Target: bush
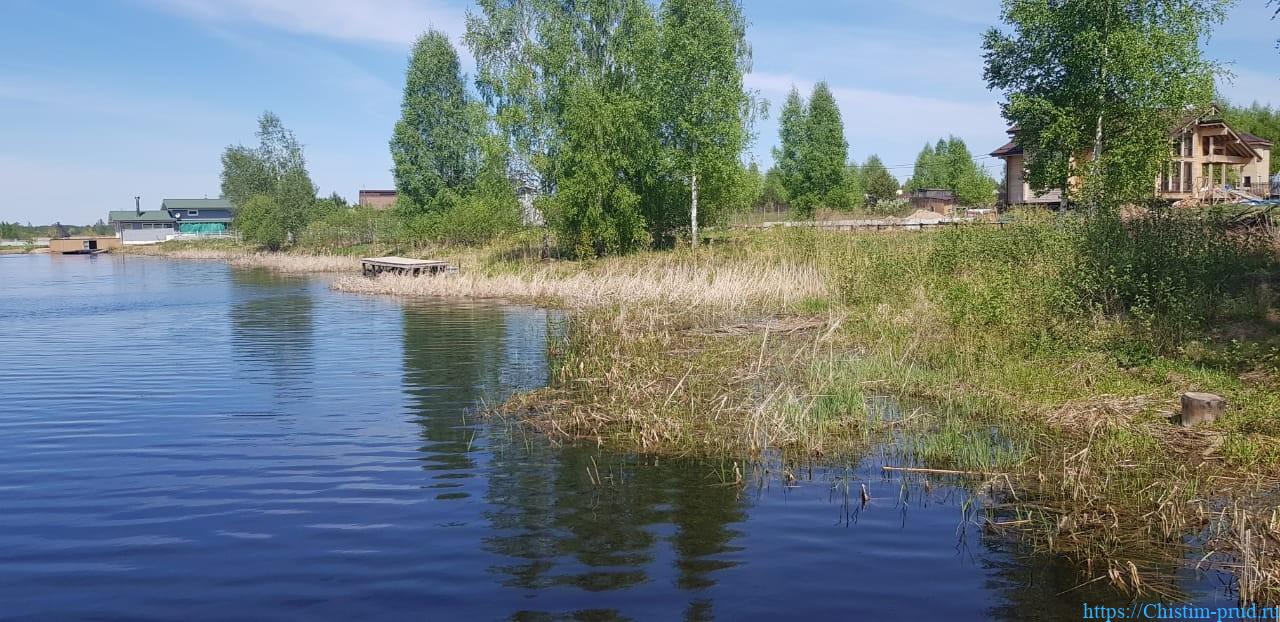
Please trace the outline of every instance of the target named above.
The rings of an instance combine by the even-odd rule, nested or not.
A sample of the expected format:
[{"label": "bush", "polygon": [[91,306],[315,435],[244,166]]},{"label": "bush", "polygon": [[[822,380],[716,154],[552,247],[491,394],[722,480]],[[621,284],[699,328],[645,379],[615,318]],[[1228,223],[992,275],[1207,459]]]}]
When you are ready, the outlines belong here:
[{"label": "bush", "polygon": [[273,251],[279,250],[288,239],[287,216],[277,201],[268,195],[255,195],[245,202],[238,211],[235,218],[235,224],[244,240],[267,248]]},{"label": "bush", "polygon": [[1101,210],[1077,221],[1070,229],[1076,263],[1070,277],[1083,303],[1104,314],[1129,316],[1154,336],[1177,339],[1219,317],[1227,308],[1251,309],[1252,294],[1274,260],[1260,238],[1238,235],[1232,231],[1219,213],[1199,214],[1157,209],[1125,220]]},{"label": "bush", "polygon": [[1046,349],[1068,350],[1092,344],[1104,346],[1124,360],[1139,360],[1174,352],[1180,344],[1228,314],[1258,315],[1265,310],[1264,298],[1255,294],[1276,260],[1259,241],[1232,233],[1221,219],[1211,215],[1205,218],[1158,212],[1126,220],[1101,214],[1078,217],[1025,217],[1002,229],[973,226],[945,230],[931,236],[907,235],[861,236],[849,239],[836,255],[834,277],[837,290],[846,304],[869,312],[925,304],[920,313],[940,319],[956,334],[968,331],[999,334],[1002,340],[1028,351]]},{"label": "bush", "polygon": [[299,237],[298,242],[305,246],[324,249],[334,249],[371,244],[385,244],[394,245],[403,243],[408,239],[401,218],[391,211],[362,208],[337,208],[329,211],[307,225]]}]

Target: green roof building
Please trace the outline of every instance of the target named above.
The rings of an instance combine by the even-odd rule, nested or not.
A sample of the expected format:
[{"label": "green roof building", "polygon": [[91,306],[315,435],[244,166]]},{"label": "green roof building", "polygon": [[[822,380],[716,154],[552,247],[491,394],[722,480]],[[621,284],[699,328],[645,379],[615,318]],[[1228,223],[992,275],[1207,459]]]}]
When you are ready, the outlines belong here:
[{"label": "green roof building", "polygon": [[234,218],[234,208],[226,199],[205,199],[164,199],[159,210],[122,210],[109,212],[109,221],[125,244],[147,244],[161,242],[171,238],[186,235],[202,236],[207,235],[226,235],[230,231]]}]

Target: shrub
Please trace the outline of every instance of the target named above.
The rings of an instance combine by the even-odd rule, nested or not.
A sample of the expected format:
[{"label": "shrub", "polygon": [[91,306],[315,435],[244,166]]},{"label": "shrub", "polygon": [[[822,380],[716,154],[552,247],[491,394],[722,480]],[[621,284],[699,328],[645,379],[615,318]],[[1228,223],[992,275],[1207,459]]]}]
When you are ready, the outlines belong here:
[{"label": "shrub", "polygon": [[254,195],[241,206],[236,215],[235,223],[244,240],[267,248],[272,251],[279,250],[288,239],[287,215],[275,199],[267,195]]},{"label": "shrub", "polygon": [[1219,213],[1198,214],[1158,209],[1127,219],[1100,210],[1072,224],[1071,235],[1076,263],[1070,278],[1083,303],[1104,314],[1128,316],[1154,336],[1178,340],[1217,317],[1228,308],[1250,308],[1251,295],[1273,259],[1259,239],[1235,234]]}]

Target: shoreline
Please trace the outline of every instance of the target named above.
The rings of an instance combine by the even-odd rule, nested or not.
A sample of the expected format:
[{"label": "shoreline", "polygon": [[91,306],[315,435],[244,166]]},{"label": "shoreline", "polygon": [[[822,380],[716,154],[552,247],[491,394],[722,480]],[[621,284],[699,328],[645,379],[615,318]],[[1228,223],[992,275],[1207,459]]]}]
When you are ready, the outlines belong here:
[{"label": "shoreline", "polygon": [[[1045,317],[1032,274],[1045,269],[1040,263],[975,272],[967,265],[938,274],[936,263],[951,243],[988,244],[1039,231],[839,234],[778,229],[693,251],[684,249],[583,262],[502,261],[499,250],[470,249],[455,276],[427,278],[340,276],[330,283],[335,291],[391,296],[491,299],[565,309],[571,320],[564,340],[551,345],[556,359],[549,387],[514,397],[494,412],[562,441],[606,444],[624,452],[754,459],[780,451],[784,464],[834,460],[883,445],[902,458],[894,466],[924,469],[913,478],[958,471],[994,501],[1009,532],[1038,551],[1067,556],[1133,593],[1159,588],[1171,563],[1177,566],[1183,538],[1197,538],[1226,565],[1250,560],[1250,594],[1259,599],[1280,599],[1280,558],[1268,554],[1280,540],[1280,526],[1269,516],[1268,494],[1280,487],[1280,429],[1269,427],[1280,407],[1280,385],[1273,371],[1233,371],[1165,355],[1125,363],[1105,348],[1123,326],[1104,318],[1066,318],[1054,331],[1079,337],[1045,351],[1023,318]],[[222,251],[174,255],[289,271],[318,272],[303,266],[357,266],[353,258]],[[1179,393],[1194,390],[1224,393],[1232,407],[1226,418],[1210,426],[1184,429],[1168,423]],[[978,331],[947,318],[969,299],[956,297],[955,287],[968,287],[970,297],[1008,296],[1006,304],[1034,307],[1020,318],[994,317]],[[874,403],[887,397],[926,405],[905,416],[887,419]]]}]

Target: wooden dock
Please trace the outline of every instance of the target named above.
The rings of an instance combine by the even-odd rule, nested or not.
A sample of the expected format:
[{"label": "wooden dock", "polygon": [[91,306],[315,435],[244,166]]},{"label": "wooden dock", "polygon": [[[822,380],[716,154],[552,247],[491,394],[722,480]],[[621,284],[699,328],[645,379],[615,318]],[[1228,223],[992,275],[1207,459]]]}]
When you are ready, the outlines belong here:
[{"label": "wooden dock", "polygon": [[374,276],[384,273],[390,273],[413,276],[419,276],[424,274],[433,275],[449,271],[453,268],[445,261],[416,259],[388,256],[389,257],[361,258],[362,272],[365,276]]}]

